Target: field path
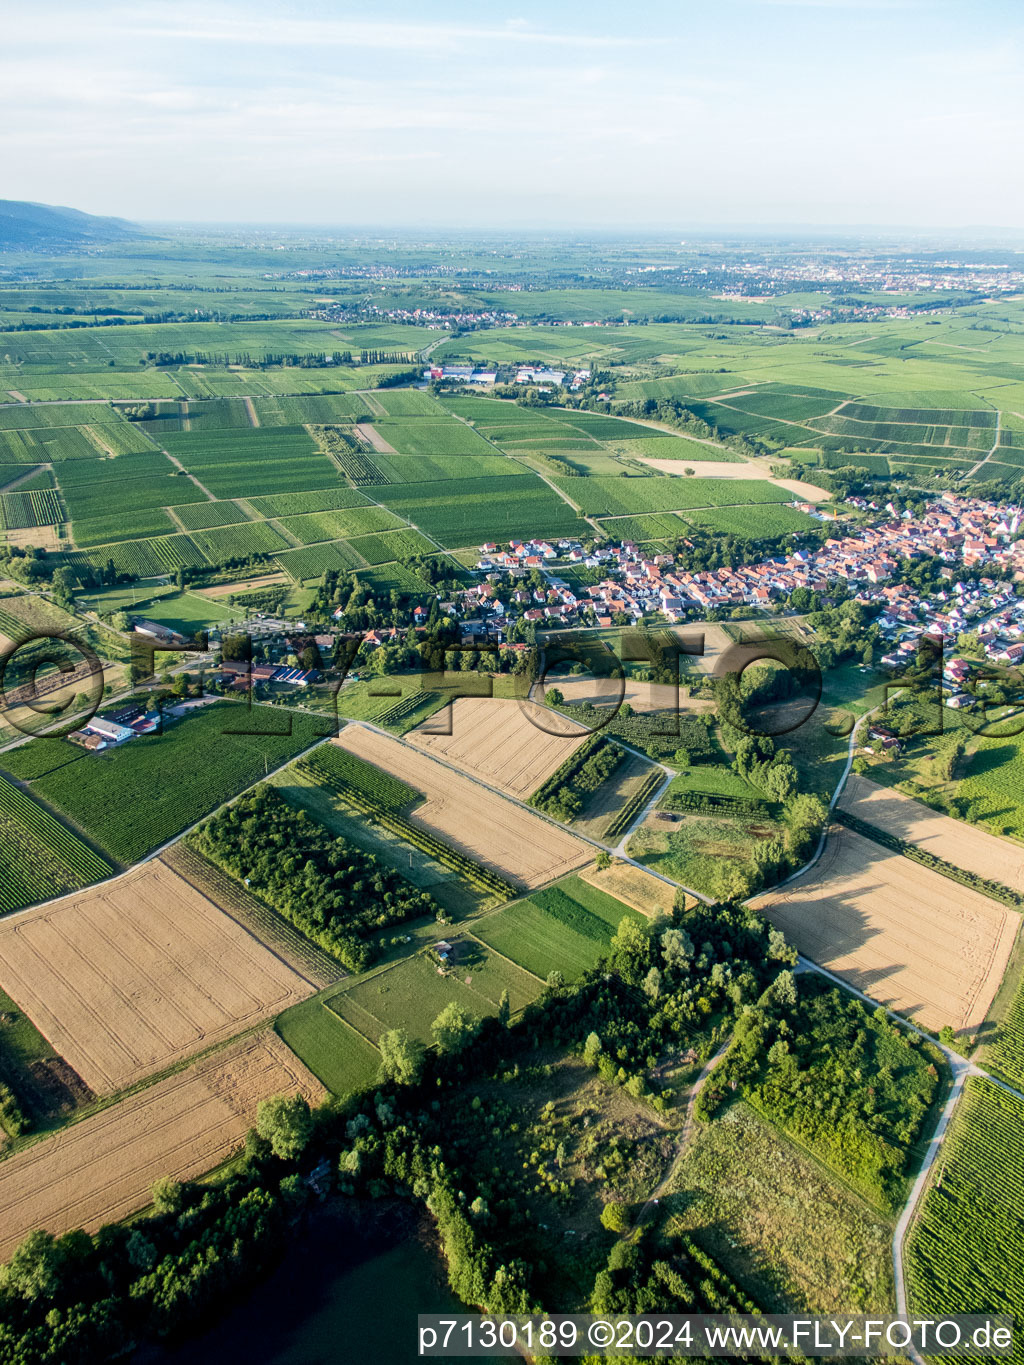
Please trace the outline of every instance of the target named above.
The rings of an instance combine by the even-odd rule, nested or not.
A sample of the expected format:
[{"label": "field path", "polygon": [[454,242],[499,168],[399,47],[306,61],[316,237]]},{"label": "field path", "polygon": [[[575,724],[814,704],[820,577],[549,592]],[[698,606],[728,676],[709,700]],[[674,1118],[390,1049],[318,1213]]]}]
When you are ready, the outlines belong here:
[{"label": "field path", "polygon": [[184,473],[193,484],[203,492],[210,501],[215,501],[217,500],[210,490],[203,485],[196,476],[190,473],[177,457],[164,449],[163,453],[174,466],[180,471]]},{"label": "field path", "polygon": [[732,1040],[730,1035],[709,1059],[690,1089],[683,1125],[671,1164],[636,1216],[629,1237],[633,1237],[649,1217],[671,1185],[688,1147],[693,1126],[696,1101],[715,1067],[727,1052]]},{"label": "field path", "polygon": [[53,468],[52,464],[41,464],[32,467],[9,483],[2,485],[3,493],[12,492],[18,489],[22,485],[30,480],[43,471],[48,470],[52,471]]},{"label": "field path", "polygon": [[968,472],[966,477],[969,479],[973,478],[977,473],[989,460],[996,452],[999,447],[999,443],[1001,431],[1001,421],[1002,411],[997,408],[997,421],[994,431],[994,441],[992,446],[982,459],[972,468]]},{"label": "field path", "polygon": [[372,423],[361,422],[357,425],[356,430],[358,434],[364,436],[375,452],[386,454],[398,454],[394,449],[376,429]]},{"label": "field path", "polygon": [[245,396],[243,400],[249,419],[250,423],[253,428],[257,428],[261,425],[257,414],[251,397]]}]

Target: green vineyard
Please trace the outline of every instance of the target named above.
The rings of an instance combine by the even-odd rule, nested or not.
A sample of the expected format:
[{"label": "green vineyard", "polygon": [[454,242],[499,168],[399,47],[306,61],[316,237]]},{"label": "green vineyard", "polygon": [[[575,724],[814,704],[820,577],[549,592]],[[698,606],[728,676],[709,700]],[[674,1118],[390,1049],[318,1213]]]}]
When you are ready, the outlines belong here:
[{"label": "green vineyard", "polygon": [[0,494],[0,530],[6,530],[47,526],[63,521],[63,513],[58,495],[52,488],[43,490]]},{"label": "green vineyard", "polygon": [[368,763],[336,745],[324,745],[297,766],[320,785],[335,787],[337,783],[356,789],[376,804],[389,811],[402,811],[423,800],[423,794],[400,780]]},{"label": "green vineyard", "polygon": [[111,875],[111,865],[92,850],[33,799],[0,776],[0,911],[8,911],[82,887]]},{"label": "green vineyard", "polygon": [[[1020,1191],[1024,1182],[1024,1102],[987,1080],[971,1079],[943,1148],[939,1168],[925,1197],[914,1226],[905,1257],[911,1311],[915,1313],[1008,1312],[1020,1317],[1024,1312],[1024,1239],[1021,1235]],[[1021,1359],[1019,1348],[1012,1358]]]}]

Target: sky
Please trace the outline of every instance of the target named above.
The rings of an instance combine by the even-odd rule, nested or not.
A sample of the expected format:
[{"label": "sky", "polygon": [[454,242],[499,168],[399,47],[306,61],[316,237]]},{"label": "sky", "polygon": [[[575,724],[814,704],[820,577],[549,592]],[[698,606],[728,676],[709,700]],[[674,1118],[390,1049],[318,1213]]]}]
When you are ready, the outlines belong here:
[{"label": "sky", "polygon": [[1024,5],[1014,0],[601,0],[571,6],[511,0],[506,8],[454,0],[445,3],[216,0],[121,4],[40,0],[7,9],[0,48],[0,194],[146,221],[392,225],[403,228],[672,229],[729,224],[878,225],[937,229],[981,225],[1024,230]]}]

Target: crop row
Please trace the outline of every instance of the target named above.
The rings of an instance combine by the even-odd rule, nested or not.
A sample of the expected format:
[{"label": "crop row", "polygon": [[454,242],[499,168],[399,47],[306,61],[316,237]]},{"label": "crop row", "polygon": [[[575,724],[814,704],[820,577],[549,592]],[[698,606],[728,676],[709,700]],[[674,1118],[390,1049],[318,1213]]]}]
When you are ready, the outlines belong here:
[{"label": "crop row", "polygon": [[111,873],[112,867],[33,799],[0,776],[0,827],[2,831],[0,865],[4,874],[0,879],[0,911],[6,911],[102,879]]},{"label": "crop row", "polygon": [[220,563],[232,560],[247,558],[254,555],[273,554],[287,545],[283,538],[268,522],[246,522],[240,525],[231,525],[193,534],[193,540],[203,555],[212,563]]},{"label": "crop row", "polygon": [[281,519],[280,523],[287,532],[304,545],[309,545],[389,530],[402,527],[402,521],[393,513],[385,508],[367,504],[356,508],[320,511]]},{"label": "crop row", "polygon": [[797,533],[813,529],[817,524],[813,518],[788,505],[774,504],[753,506],[728,507],[684,512],[684,519],[692,524],[720,534],[727,534],[749,540]]},{"label": "crop row", "polygon": [[367,498],[356,490],[340,486],[333,488],[246,498],[262,517],[281,518],[334,510],[369,506]]},{"label": "crop row", "polygon": [[0,530],[49,526],[63,521],[63,513],[58,495],[53,489],[35,491],[0,494]]},{"label": "crop row", "polygon": [[910,842],[902,839],[888,831],[882,830],[846,811],[838,810],[833,813],[837,822],[892,851],[902,855],[960,884],[1016,909],[1024,905],[1024,896],[1001,883],[983,877],[948,862]]},{"label": "crop row", "polygon": [[992,1070],[1000,1074],[1017,1087],[1024,1087],[1024,984],[1017,991],[1009,1009],[999,1028],[997,1036],[988,1053],[987,1060]]},{"label": "crop row", "polygon": [[462,853],[438,837],[415,825],[393,810],[387,808],[366,792],[339,777],[333,777],[330,786],[345,803],[437,862],[455,872],[465,880],[479,889],[504,899],[512,899],[516,894],[515,888],[501,876]]},{"label": "crop row", "polygon": [[350,550],[348,542],[341,540],[283,552],[276,555],[277,562],[292,578],[299,582],[320,577],[328,570],[347,572],[361,566],[361,560]]},{"label": "crop row", "polygon": [[923,1201],[906,1254],[907,1279],[913,1313],[935,1309],[942,1312],[1009,1312],[1019,1316],[1024,1310],[1024,1240],[1020,1235],[1020,1191],[1024,1183],[1024,1146],[1019,1137],[1024,1128],[1024,1103],[986,1080],[970,1079],[951,1131],[943,1147],[940,1168]]},{"label": "crop row", "polygon": [[375,717],[375,724],[389,727],[396,726],[424,706],[433,703],[438,694],[427,691],[420,691],[403,698]]},{"label": "crop row", "polygon": [[623,805],[604,830],[604,837],[606,841],[617,838],[625,832],[643,809],[663,781],[663,773],[659,770],[653,770]]},{"label": "crop row", "polygon": [[118,571],[144,577],[161,576],[180,567],[204,567],[208,562],[188,535],[159,536],[146,540],[127,541],[103,546],[91,552],[89,558],[92,564],[102,567],[110,560]]},{"label": "crop row", "polygon": [[839,415],[860,421],[951,426],[960,425],[992,429],[997,425],[997,412],[991,409],[947,409],[895,408],[879,407],[851,402],[843,405]]},{"label": "crop row", "polygon": [[297,766],[320,785],[325,785],[340,792],[347,787],[354,788],[383,808],[390,811],[401,811],[423,800],[423,794],[395,777],[335,745],[328,745],[320,747]]},{"label": "crop row", "polygon": [[553,480],[570,499],[581,507],[584,515],[607,515],[678,511],[693,507],[786,502],[792,498],[792,494],[765,480],[685,478],[675,476],[589,477]]},{"label": "crop row", "polygon": [[188,531],[207,530],[217,527],[241,524],[247,521],[246,516],[234,502],[229,500],[219,500],[212,502],[197,502],[183,506],[175,506],[171,510]]}]

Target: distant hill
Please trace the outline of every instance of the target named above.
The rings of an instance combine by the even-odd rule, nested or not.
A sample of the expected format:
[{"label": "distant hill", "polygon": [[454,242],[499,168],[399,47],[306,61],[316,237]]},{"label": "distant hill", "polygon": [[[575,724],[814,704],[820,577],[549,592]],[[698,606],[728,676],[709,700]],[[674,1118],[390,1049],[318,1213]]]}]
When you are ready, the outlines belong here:
[{"label": "distant hill", "polygon": [[0,250],[65,247],[110,242],[144,236],[142,232],[126,220],[92,215],[70,208],[20,201],[0,200]]}]

